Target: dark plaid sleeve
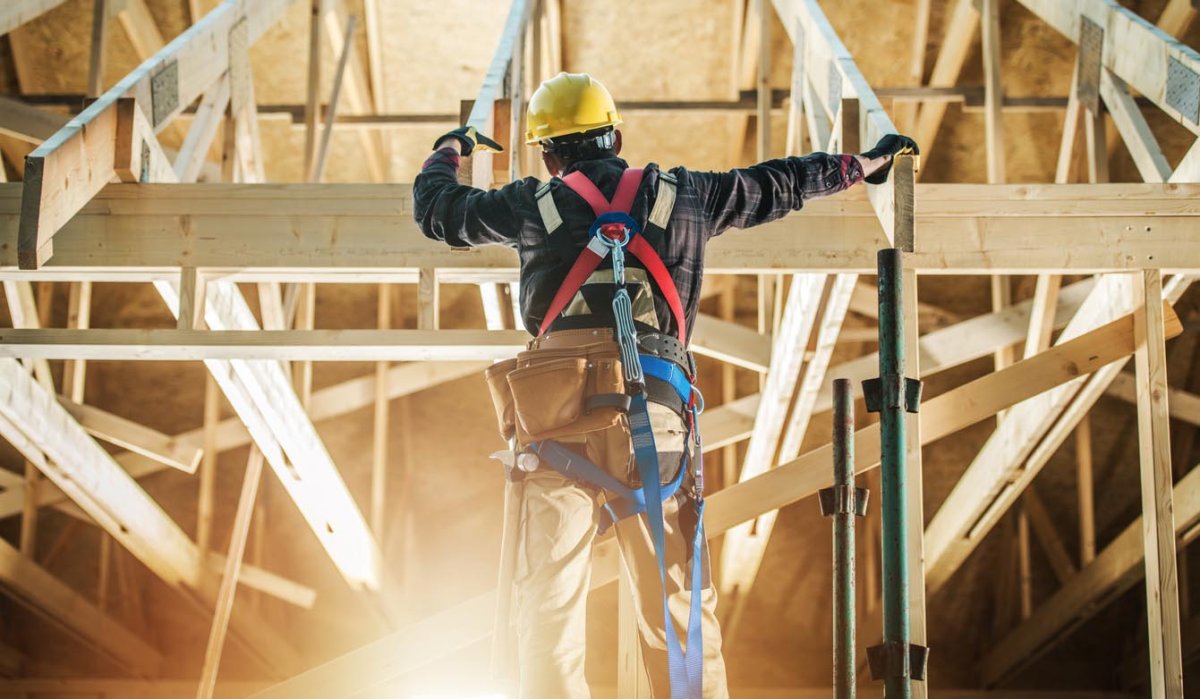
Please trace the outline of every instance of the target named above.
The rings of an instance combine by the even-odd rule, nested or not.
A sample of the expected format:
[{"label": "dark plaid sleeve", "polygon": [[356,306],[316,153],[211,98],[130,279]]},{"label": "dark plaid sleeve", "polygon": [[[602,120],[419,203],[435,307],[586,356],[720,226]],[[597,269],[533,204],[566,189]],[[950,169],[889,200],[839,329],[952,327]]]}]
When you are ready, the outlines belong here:
[{"label": "dark plaid sleeve", "polygon": [[686,172],[687,182],[694,188],[704,216],[710,225],[709,236],[717,235],[730,227],[746,228],[777,220],[792,211],[800,209],[807,200],[831,195],[845,190],[864,179],[861,165],[853,155],[813,153],[803,156],[770,160],[748,167],[721,173],[711,172]]},{"label": "dark plaid sleeve", "polygon": [[426,237],[446,243],[454,247],[466,247],[490,244],[501,244],[514,247],[521,223],[514,211],[513,202],[517,187],[515,183],[500,189],[487,191],[460,184],[456,178],[461,157],[453,148],[443,148],[433,152],[426,160],[414,183],[414,218]]}]

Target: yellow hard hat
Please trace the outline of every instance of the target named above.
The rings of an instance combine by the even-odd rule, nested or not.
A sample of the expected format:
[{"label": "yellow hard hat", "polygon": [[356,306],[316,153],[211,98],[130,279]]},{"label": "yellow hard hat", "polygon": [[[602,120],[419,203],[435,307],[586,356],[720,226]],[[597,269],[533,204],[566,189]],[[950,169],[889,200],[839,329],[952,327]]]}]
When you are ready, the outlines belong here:
[{"label": "yellow hard hat", "polygon": [[527,115],[526,144],[535,144],[550,139],[571,134],[582,133],[607,126],[616,126],[622,122],[611,95],[602,83],[585,73],[569,73],[563,72],[541,84],[530,98]]}]

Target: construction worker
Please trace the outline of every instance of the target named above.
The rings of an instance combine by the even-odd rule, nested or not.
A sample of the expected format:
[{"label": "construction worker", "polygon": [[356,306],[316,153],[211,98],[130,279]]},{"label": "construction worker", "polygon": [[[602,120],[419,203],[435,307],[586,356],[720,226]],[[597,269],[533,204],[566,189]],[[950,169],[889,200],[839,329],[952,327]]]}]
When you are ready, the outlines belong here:
[{"label": "construction worker", "polygon": [[650,165],[634,170],[621,158],[621,118],[608,90],[586,73],[562,73],[540,85],[528,103],[526,143],[540,146],[550,181],[526,178],[489,192],[457,183],[459,160],[477,149],[500,150],[495,142],[467,126],[439,137],[414,184],[415,218],[426,236],[458,248],[498,243],[518,250],[520,261],[520,307],[524,325],[535,337],[527,351],[487,372],[501,432],[512,448],[504,458],[511,482],[520,481],[512,588],[520,696],[540,699],[590,696],[585,679],[585,619],[594,539],[614,523],[622,560],[631,580],[645,665],[655,698],[728,697],[716,606],[703,530],[702,465],[696,417],[703,407],[687,342],[699,303],[706,242],[731,227],[748,228],[781,218],[811,199],[838,193],[862,181],[883,183],[896,153],[917,151],[914,142],[903,136],[887,136],[865,155],[808,154],[718,173]]}]

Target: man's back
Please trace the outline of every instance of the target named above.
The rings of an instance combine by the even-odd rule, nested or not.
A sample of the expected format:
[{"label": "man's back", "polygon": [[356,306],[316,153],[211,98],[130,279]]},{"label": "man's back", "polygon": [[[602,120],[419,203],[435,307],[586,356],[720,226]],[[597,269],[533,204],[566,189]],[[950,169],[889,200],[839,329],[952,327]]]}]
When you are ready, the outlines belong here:
[{"label": "man's back", "polygon": [[[551,301],[573,262],[588,243],[587,232],[596,215],[587,202],[556,177],[550,180],[551,195],[564,224],[549,235],[538,208],[537,193],[543,182],[531,177],[488,192],[457,184],[458,154],[446,148],[429,156],[414,186],[415,218],[426,236],[458,247],[500,243],[518,249],[521,265],[521,306],[525,327],[536,335]],[[677,183],[677,196],[667,230],[657,251],[669,270],[685,310],[689,335],[698,308],[706,242],[730,227],[745,228],[772,221],[801,208],[806,200],[840,192],[862,179],[862,168],[853,156],[820,154],[780,159],[726,172],[699,172],[677,167],[669,171]],[[628,163],[615,155],[570,163],[561,175],[582,172],[607,198],[612,196]],[[644,167],[643,179],[630,213],[644,227],[659,190],[659,167],[653,163]],[[653,296],[658,330],[675,335],[675,322],[660,293]],[[575,326],[589,321],[577,319],[566,324]],[[641,263],[632,259],[628,265],[640,269]],[[606,325],[603,317],[596,319],[598,325]]]}]

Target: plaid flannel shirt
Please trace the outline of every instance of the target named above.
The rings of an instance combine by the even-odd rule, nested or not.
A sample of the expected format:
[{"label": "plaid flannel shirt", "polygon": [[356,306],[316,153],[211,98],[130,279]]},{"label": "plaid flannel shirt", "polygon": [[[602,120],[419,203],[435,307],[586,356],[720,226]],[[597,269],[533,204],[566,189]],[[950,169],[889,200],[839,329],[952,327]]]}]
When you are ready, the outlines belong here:
[{"label": "plaid flannel shirt", "polygon": [[[839,193],[864,179],[861,165],[852,155],[815,154],[777,159],[725,172],[700,172],[677,167],[669,171],[678,181],[676,202],[659,254],[671,274],[686,312],[689,338],[700,298],[706,242],[731,227],[747,228],[773,221],[801,208],[807,200]],[[498,243],[518,250],[520,261],[520,303],[525,327],[534,335],[574,259],[563,259],[563,245],[551,242],[539,214],[535,194],[542,183],[532,176],[489,192],[457,183],[459,156],[451,147],[435,151],[424,164],[414,183],[414,218],[426,236],[458,248]],[[564,222],[554,236],[570,236],[574,256],[585,247],[587,230],[596,217],[587,203],[556,178],[552,182],[552,195]],[[580,170],[609,198],[628,164],[616,156],[573,163],[566,171]],[[644,225],[657,193],[658,166],[652,163],[644,168],[644,177],[630,214]],[[654,295],[660,330],[674,335],[675,323],[667,304]],[[641,266],[630,257],[627,267]]]}]

